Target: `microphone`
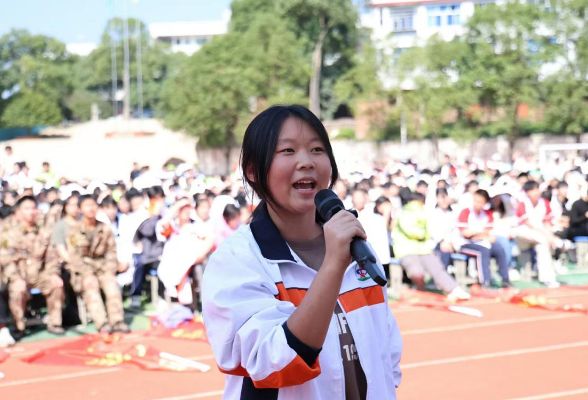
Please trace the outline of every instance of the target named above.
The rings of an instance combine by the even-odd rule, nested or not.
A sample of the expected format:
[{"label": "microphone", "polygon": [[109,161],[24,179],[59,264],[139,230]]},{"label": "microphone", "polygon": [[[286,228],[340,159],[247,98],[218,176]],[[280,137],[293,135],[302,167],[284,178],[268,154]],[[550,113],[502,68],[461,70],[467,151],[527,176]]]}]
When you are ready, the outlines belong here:
[{"label": "microphone", "polygon": [[[358,237],[354,237],[351,243],[351,255],[354,261],[362,268],[366,270],[368,274],[378,285],[383,286],[387,285],[387,280],[378,267],[376,258],[372,251],[365,241]],[[328,189],[323,189],[316,194],[314,201],[318,212],[324,222],[328,222],[334,215],[340,211],[345,210],[343,203],[334,192]],[[349,211],[353,214],[357,217],[356,211]]]}]

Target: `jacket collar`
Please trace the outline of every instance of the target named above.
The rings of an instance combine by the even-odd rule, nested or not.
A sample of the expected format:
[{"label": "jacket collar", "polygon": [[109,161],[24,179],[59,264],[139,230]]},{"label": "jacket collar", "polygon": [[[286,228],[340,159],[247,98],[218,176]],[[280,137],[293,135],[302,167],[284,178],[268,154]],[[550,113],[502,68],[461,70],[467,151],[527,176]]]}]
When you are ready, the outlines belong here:
[{"label": "jacket collar", "polygon": [[258,212],[254,217],[250,225],[250,228],[264,258],[275,261],[289,261],[296,262],[296,260],[292,254],[289,247],[270,217],[267,209],[267,205],[262,204]]}]

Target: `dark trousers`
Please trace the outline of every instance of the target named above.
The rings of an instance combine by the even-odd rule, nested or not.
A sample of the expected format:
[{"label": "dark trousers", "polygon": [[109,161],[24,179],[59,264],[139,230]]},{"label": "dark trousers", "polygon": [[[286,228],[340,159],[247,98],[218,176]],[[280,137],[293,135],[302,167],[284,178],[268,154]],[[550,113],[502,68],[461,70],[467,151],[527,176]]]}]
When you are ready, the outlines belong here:
[{"label": "dark trousers", "polygon": [[7,286],[0,285],[0,328],[6,326],[8,323],[9,314],[8,303],[8,293]]},{"label": "dark trousers", "polygon": [[144,264],[139,261],[140,257],[135,256],[135,268],[131,290],[131,296],[139,296],[142,294],[142,290],[145,279],[146,274],[151,270],[157,270],[159,265],[160,261],[151,262],[151,263]]},{"label": "dark trousers", "polygon": [[468,244],[461,246],[461,252],[467,255],[475,257],[478,271],[479,282],[483,284],[490,284],[491,280],[490,261],[493,256],[496,260],[499,268],[499,273],[505,283],[509,282],[508,263],[506,255],[503,248],[497,243],[492,243],[491,249],[475,244]]},{"label": "dark trousers", "polygon": [[439,242],[435,248],[435,252],[440,259],[442,263],[446,270],[447,270],[448,266],[451,265],[452,260],[451,259],[451,253],[443,252],[440,247],[440,243]]}]

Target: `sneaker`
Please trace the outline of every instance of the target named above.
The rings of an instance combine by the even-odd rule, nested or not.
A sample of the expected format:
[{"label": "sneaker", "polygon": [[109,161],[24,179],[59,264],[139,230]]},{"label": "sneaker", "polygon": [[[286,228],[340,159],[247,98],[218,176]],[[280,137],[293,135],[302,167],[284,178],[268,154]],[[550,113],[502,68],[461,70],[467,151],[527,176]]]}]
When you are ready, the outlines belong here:
[{"label": "sneaker", "polygon": [[547,288],[554,289],[558,288],[562,285],[559,282],[555,281],[553,282],[543,282],[543,283]]},{"label": "sneaker", "polygon": [[4,328],[0,328],[0,348],[3,348],[12,346],[16,343],[15,339],[11,336],[9,329],[6,327],[2,327]]},{"label": "sneaker", "polygon": [[509,280],[512,281],[520,281],[521,277],[521,276],[520,272],[516,269],[510,269],[509,272]]},{"label": "sneaker", "polygon": [[130,333],[131,331],[130,327],[125,323],[122,321],[118,321],[120,322],[115,323],[112,328],[114,332],[126,333]]},{"label": "sneaker", "polygon": [[47,325],[47,331],[55,335],[59,335],[60,336],[65,334],[65,331],[63,327],[59,326]]},{"label": "sneaker", "polygon": [[452,292],[447,295],[447,299],[452,302],[454,302],[460,300],[467,300],[471,298],[470,294],[460,287],[459,286],[452,290]]},{"label": "sneaker", "polygon": [[141,309],[142,305],[141,298],[140,296],[132,296],[131,298],[131,302],[129,308],[134,309]]},{"label": "sneaker", "polygon": [[105,323],[98,329],[99,333],[109,333],[109,334],[113,332],[113,328],[107,323]]}]

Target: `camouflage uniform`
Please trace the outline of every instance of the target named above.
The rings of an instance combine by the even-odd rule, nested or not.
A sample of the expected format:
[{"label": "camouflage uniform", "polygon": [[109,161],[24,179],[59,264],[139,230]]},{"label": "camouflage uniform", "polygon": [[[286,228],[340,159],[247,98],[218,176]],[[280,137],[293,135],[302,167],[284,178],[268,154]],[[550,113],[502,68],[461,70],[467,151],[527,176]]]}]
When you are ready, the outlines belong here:
[{"label": "camouflage uniform", "polygon": [[[78,222],[71,226],[68,232],[68,244],[70,256],[70,261],[66,267],[71,273],[73,289],[78,293],[82,293],[86,306],[95,324],[98,329],[107,323],[107,309],[110,326],[123,321],[124,315],[122,295],[116,280],[117,261],[115,241],[111,228],[102,222],[97,221],[97,225],[93,228],[86,227],[82,222]],[[100,293],[101,288],[106,298],[106,309]]]},{"label": "camouflage uniform", "polygon": [[19,222],[4,229],[1,235],[0,261],[3,270],[2,277],[3,283],[8,285],[9,307],[13,315],[17,329],[21,331],[25,329],[24,319],[26,304],[29,299],[29,289],[34,287],[39,289],[46,299],[49,319],[47,324],[58,327],[62,325],[63,285],[56,284],[60,279],[59,263],[47,263],[44,259],[50,236],[50,232],[38,226],[28,227]]}]

